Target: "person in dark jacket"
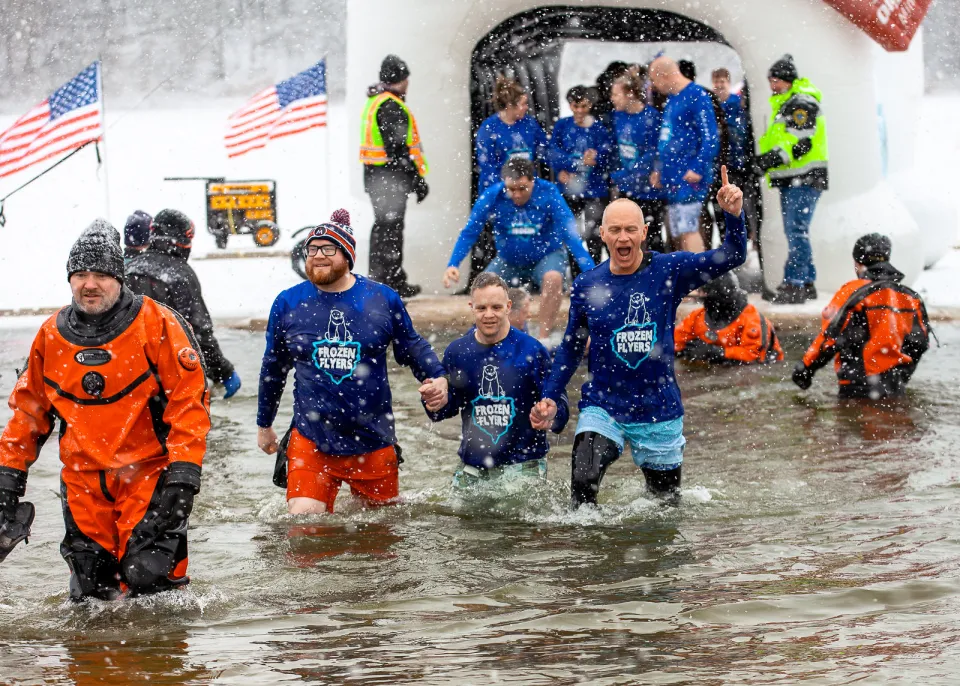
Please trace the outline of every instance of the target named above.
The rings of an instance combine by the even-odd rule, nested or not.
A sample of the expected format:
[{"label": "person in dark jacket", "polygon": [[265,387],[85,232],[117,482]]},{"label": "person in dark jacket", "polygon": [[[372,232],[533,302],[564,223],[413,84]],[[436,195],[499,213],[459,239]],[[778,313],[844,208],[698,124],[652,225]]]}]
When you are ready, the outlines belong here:
[{"label": "person in dark jacket", "polygon": [[407,195],[415,192],[418,204],[426,199],[429,189],[425,179],[428,169],[415,119],[405,103],[410,71],[405,62],[395,55],[388,55],[382,62],[378,83],[368,88],[368,98],[361,117],[362,135],[360,159],[364,166],[364,187],[371,200],[375,219],[370,241],[370,276],[397,291],[403,299],[420,294],[421,286],[410,284],[403,266],[403,237]]},{"label": "person in dark jacket", "polygon": [[225,387],[225,398],[232,397],[240,388],[241,380],[233,365],[224,355],[214,334],[213,323],[202,295],[200,283],[192,267],[187,263],[195,230],[193,222],[178,210],[166,209],[156,215],[151,226],[150,246],[146,252],[130,261],[126,266],[126,283],[135,294],[148,296],[178,312],[190,324],[197,339],[211,380]]},{"label": "person in dark jacket", "polygon": [[124,229],[124,258],[125,264],[146,250],[149,246],[150,228],[152,217],[147,213],[141,210],[136,210],[127,218]]}]

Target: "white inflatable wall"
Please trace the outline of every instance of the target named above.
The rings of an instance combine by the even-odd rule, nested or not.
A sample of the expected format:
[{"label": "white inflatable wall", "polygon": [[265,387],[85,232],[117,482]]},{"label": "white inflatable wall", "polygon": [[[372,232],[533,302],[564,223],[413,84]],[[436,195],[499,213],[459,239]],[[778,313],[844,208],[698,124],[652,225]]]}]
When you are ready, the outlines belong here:
[{"label": "white inflatable wall", "polygon": [[[569,0],[564,5],[654,8],[682,14],[716,29],[738,53],[753,94],[751,114],[758,137],[769,121],[766,75],[769,65],[787,51],[794,56],[801,75],[808,77],[823,91],[829,133],[831,187],[818,206],[811,231],[820,291],[829,293],[852,276],[851,246],[860,235],[874,231],[890,235],[894,244],[893,262],[913,280],[942,244],[941,236],[955,236],[955,216],[927,197],[919,183],[905,184],[899,195],[884,177],[878,104],[885,103],[891,179],[909,178],[911,133],[894,130],[917,104],[922,86],[922,62],[915,49],[904,55],[885,55],[868,37],[826,5],[812,0],[704,0],[688,3],[641,0],[618,2],[580,2]],[[470,135],[470,73],[472,52],[482,38],[503,21],[519,13],[551,4],[529,0],[501,0],[495,3],[466,0],[352,0],[348,5],[347,44],[347,111],[359,118],[368,85],[376,81],[382,57],[392,52],[408,62],[412,73],[408,102],[416,116],[430,166],[431,196],[421,206],[411,203],[406,226],[406,268],[412,279],[430,290],[440,289],[440,278],[455,239],[469,212],[472,155]],[[764,244],[768,286],[775,287],[780,281],[786,252],[777,191],[765,190]],[[364,203],[361,169],[353,157],[353,188],[357,204]],[[359,149],[359,124],[351,128],[350,150]],[[887,74],[880,94],[876,75]]]}]

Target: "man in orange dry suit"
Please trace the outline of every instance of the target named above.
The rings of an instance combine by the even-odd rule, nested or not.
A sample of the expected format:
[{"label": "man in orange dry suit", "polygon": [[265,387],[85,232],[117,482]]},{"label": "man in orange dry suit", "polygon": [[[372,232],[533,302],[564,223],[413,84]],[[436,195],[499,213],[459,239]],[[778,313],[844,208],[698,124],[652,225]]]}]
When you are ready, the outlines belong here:
[{"label": "man in orange dry suit", "polygon": [[929,346],[930,327],[925,307],[919,295],[901,283],[904,276],[889,263],[892,246],[890,238],[873,232],[858,239],[853,250],[854,265],[858,278],[843,285],[823,311],[822,329],[794,370],[792,380],[802,389],[810,388],[814,373],[834,358],[840,397],[877,399],[902,395],[920,359]]},{"label": "man in orange dry suit", "polygon": [[71,571],[70,594],[75,601],[89,596],[113,600],[124,590],[143,595],[187,584],[187,522],[201,482],[201,465],[210,426],[208,393],[202,359],[191,331],[180,315],[149,298],[135,295],[123,285],[124,265],[119,233],[108,222],[97,220],[75,241],[66,266],[74,301],[45,322],[33,341],[26,367],[14,387],[9,404],[14,413],[0,439],[0,533],[10,527],[26,488],[27,472],[60,419],[59,446],[62,463],[61,492],[66,531],[60,550]]},{"label": "man in orange dry suit", "polygon": [[748,301],[746,292],[740,288],[735,275],[729,272],[703,285],[703,307],[692,311],[675,329],[675,353],[678,358],[718,363],[736,363],[747,364],[783,361],[784,355],[772,323]]}]

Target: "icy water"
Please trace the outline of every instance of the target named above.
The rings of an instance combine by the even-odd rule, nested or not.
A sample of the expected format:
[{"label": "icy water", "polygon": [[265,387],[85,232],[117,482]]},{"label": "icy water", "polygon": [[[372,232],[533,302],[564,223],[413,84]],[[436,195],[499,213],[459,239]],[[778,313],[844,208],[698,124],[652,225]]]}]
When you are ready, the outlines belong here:
[{"label": "icy water", "polygon": [[[0,568],[0,684],[272,684],[276,683],[573,684],[956,683],[960,657],[960,489],[960,326],[940,325],[941,343],[922,363],[906,399],[893,408],[837,403],[832,375],[823,371],[805,395],[786,381],[791,363],[761,369],[681,370],[688,436],[682,507],[666,510],[648,500],[629,456],[613,466],[603,485],[600,511],[568,511],[570,428],[551,454],[549,481],[540,489],[457,498],[448,490],[459,433],[456,420],[432,428],[420,409],[412,376],[405,370],[393,374],[399,434],[407,460],[401,473],[402,506],[365,512],[343,492],[332,518],[294,519],[285,514],[283,495],[270,481],[273,460],[256,451],[254,416],[262,335],[226,330],[220,339],[245,381],[237,399],[216,402],[203,488],[191,521],[191,585],[186,592],[133,601],[71,605],[66,599],[67,572],[57,550],[63,527],[56,491],[59,465],[52,440],[31,472],[29,496],[39,509],[32,542],[14,552]],[[0,394],[6,398],[35,329],[0,330]],[[807,335],[787,338],[788,358],[795,361]]]}]

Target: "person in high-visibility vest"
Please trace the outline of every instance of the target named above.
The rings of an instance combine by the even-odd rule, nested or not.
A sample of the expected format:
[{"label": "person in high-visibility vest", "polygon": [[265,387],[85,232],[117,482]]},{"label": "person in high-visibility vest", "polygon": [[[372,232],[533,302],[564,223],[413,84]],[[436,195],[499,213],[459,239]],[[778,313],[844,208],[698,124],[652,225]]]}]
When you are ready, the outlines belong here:
[{"label": "person in high-visibility vest", "polygon": [[361,116],[361,135],[360,160],[364,167],[365,190],[371,197],[375,220],[371,235],[369,271],[372,278],[393,288],[404,298],[413,297],[421,291],[421,286],[410,284],[403,268],[403,236],[407,197],[408,193],[416,193],[418,203],[426,199],[429,191],[425,178],[428,169],[415,119],[404,101],[408,87],[410,71],[405,62],[395,55],[387,55],[380,66],[379,82],[368,89],[368,98]]},{"label": "person in high-visibility vest", "polygon": [[781,211],[789,250],[783,280],[772,300],[776,304],[798,304],[817,297],[815,286],[816,274],[809,238],[809,230],[816,206],[822,192],[828,189],[828,151],[821,92],[808,79],[799,77],[792,55],[785,55],[772,65],[768,73],[768,81],[773,94],[770,99],[771,119],[767,130],[760,139],[757,165],[766,173],[769,184],[781,191]]}]

